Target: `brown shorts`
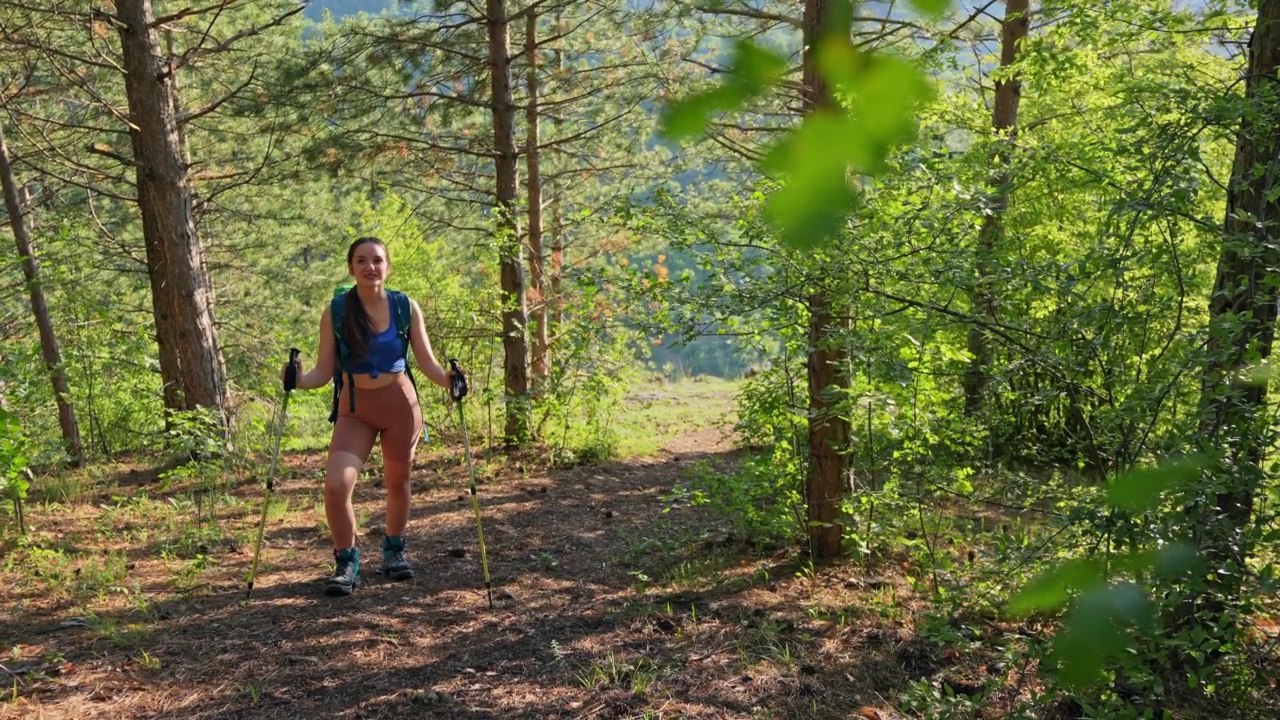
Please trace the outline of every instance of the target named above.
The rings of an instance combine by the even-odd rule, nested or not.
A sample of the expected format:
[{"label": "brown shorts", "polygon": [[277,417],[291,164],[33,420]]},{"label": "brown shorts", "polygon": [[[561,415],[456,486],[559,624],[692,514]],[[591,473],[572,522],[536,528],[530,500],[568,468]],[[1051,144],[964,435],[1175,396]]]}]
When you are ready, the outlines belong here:
[{"label": "brown shorts", "polygon": [[355,412],[350,409],[351,384],[345,382],[339,399],[338,417],[335,423],[329,452],[349,452],[366,461],[379,434],[384,461],[407,463],[412,461],[423,425],[416,391],[406,375],[402,373],[397,382],[377,389],[355,388]]}]

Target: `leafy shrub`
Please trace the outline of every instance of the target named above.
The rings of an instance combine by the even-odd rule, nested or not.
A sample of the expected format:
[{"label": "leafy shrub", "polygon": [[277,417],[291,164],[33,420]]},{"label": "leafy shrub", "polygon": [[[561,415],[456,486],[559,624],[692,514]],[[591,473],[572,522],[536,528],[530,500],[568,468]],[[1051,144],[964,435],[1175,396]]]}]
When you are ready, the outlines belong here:
[{"label": "leafy shrub", "polygon": [[26,496],[29,485],[27,474],[29,459],[25,442],[19,431],[18,418],[12,413],[0,407],[0,495],[17,509]]}]

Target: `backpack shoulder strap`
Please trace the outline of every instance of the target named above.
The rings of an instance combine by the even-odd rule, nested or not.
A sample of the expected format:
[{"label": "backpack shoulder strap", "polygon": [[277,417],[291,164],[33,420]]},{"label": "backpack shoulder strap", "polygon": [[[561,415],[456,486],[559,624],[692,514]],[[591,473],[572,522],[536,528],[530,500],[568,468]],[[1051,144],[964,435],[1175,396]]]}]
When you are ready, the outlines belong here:
[{"label": "backpack shoulder strap", "polygon": [[[343,384],[343,370],[346,363],[348,353],[346,345],[343,341],[342,329],[345,318],[345,293],[338,293],[331,300],[330,305],[331,325],[334,338],[335,350],[335,361],[333,387],[333,396],[331,405],[330,424],[336,422],[340,395]],[[350,390],[350,403],[354,413],[354,382]]]},{"label": "backpack shoulder strap", "polygon": [[341,293],[332,298],[330,306],[331,323],[339,365],[334,371],[340,372],[346,358],[346,348],[343,340],[342,329],[345,318],[345,293]]},{"label": "backpack shoulder strap", "polygon": [[412,370],[412,363],[408,360],[411,348],[411,339],[410,335],[412,322],[412,309],[408,295],[398,291],[388,290],[389,298],[398,335],[402,342],[403,354],[405,365],[405,371],[412,385],[416,388],[416,383]]},{"label": "backpack shoulder strap", "polygon": [[411,319],[412,311],[408,295],[402,292],[391,290],[387,290],[392,305],[397,332],[403,343],[405,357],[407,358],[411,343],[410,339]]}]

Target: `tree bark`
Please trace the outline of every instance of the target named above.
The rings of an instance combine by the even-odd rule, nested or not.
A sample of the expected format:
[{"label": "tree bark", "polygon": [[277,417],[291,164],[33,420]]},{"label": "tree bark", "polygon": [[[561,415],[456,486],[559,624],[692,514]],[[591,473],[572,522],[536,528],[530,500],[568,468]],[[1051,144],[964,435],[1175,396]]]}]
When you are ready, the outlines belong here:
[{"label": "tree bark", "polygon": [[[550,204],[552,225],[551,232],[550,283],[549,281],[550,297],[549,333],[552,338],[559,338],[559,326],[563,323],[565,300],[563,294],[564,252],[564,232],[562,206],[562,192],[558,183],[553,186]],[[557,71],[563,69],[563,57],[560,49],[554,51],[555,64]],[[558,138],[561,121],[559,114],[554,114],[552,122]]]},{"label": "tree bark", "polygon": [[498,244],[500,258],[500,278],[504,307],[503,320],[504,369],[506,398],[504,442],[508,447],[522,445],[530,440],[531,416],[528,394],[528,367],[527,316],[520,235],[516,212],[518,156],[515,137],[515,109],[512,94],[509,48],[509,22],[505,0],[486,0],[491,82],[491,107],[494,129]]},{"label": "tree bark", "polygon": [[171,412],[191,409],[185,390],[179,348],[178,323],[174,318],[177,300],[172,294],[172,284],[167,281],[167,249],[157,236],[147,237],[144,227],[144,244],[146,251],[148,276],[152,297],[153,316],[155,321],[158,356],[164,407]]},{"label": "tree bark", "polygon": [[[1016,72],[1002,75],[995,83],[995,98],[992,122],[998,148],[991,159],[994,170],[989,182],[989,205],[978,237],[975,260],[977,280],[972,299],[973,313],[984,321],[996,321],[998,313],[998,299],[995,292],[996,252],[1003,243],[1005,232],[1004,220],[1009,204],[1011,184],[1010,157],[1017,131],[1021,84]],[[968,331],[968,349],[971,356],[970,365],[964,384],[966,414],[975,415],[981,410],[994,358],[989,335],[984,325],[973,323]],[[1028,0],[1006,0],[1004,20],[1002,24],[1000,69],[1005,72],[1016,63],[1029,28]]]},{"label": "tree bark", "polygon": [[225,425],[228,400],[225,371],[214,321],[212,292],[204,268],[203,249],[195,228],[191,199],[176,118],[171,76],[152,23],[155,19],[150,0],[118,0],[116,4],[125,76],[138,195],[152,288],[163,374],[171,373],[175,349],[184,409],[214,408]]},{"label": "tree bark", "polygon": [[[812,559],[816,562],[828,562],[840,556],[842,551],[843,526],[840,515],[842,501],[847,485],[847,458],[845,454],[850,432],[848,420],[835,411],[839,390],[848,388],[848,379],[843,373],[848,361],[843,343],[831,340],[845,330],[845,324],[832,312],[833,298],[828,290],[820,286],[809,298],[807,375],[809,399],[808,429],[809,439],[809,459],[806,481],[808,535]],[[804,13],[803,102],[805,115],[840,111],[817,67],[817,42],[827,34],[841,32],[841,28],[829,27],[827,0],[806,0]]]},{"label": "tree bark", "polygon": [[1270,443],[1266,404],[1270,384],[1265,377],[1242,383],[1239,375],[1268,360],[1273,348],[1280,270],[1280,201],[1276,178],[1280,167],[1280,82],[1276,76],[1280,57],[1280,0],[1261,0],[1250,46],[1245,96],[1248,108],[1241,122],[1228,189],[1223,242],[1214,289],[1209,302],[1209,335],[1206,365],[1202,382],[1200,434],[1209,449],[1221,448],[1227,456],[1218,471],[1224,487],[1213,493],[1203,523],[1197,523],[1218,592],[1215,604],[1238,592],[1246,560],[1252,551],[1245,529],[1252,518],[1257,490],[1264,475],[1263,463]]},{"label": "tree bark", "polygon": [[526,33],[525,52],[527,59],[526,81],[528,96],[526,108],[526,143],[528,224],[530,281],[532,291],[534,323],[533,327],[532,380],[535,386],[548,376],[549,357],[548,318],[549,314],[547,285],[544,270],[545,256],[543,244],[543,194],[539,148],[540,136],[537,22],[538,18],[536,9],[530,9],[526,16]]},{"label": "tree bark", "polygon": [[30,204],[22,202],[14,175],[3,127],[0,127],[0,175],[5,205],[16,243],[19,256],[41,342],[42,356],[51,381],[64,443],[71,467],[79,467],[85,462],[77,419],[71,397],[66,369],[63,364],[60,347],[40,281],[39,263],[32,247],[25,218],[25,208]]}]

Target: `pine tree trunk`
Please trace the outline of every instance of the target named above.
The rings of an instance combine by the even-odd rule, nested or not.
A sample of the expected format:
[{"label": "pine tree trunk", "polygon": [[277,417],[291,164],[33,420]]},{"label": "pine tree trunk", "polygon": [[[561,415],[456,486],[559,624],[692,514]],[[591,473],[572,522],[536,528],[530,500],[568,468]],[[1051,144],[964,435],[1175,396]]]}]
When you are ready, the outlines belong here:
[{"label": "pine tree trunk", "polygon": [[[563,323],[565,300],[563,294],[564,252],[564,232],[562,206],[562,191],[556,182],[550,202],[551,216],[551,249],[549,290],[550,315],[548,320],[550,337],[555,338],[559,337],[559,327]],[[558,48],[554,53],[557,72],[563,68],[563,56]],[[561,121],[558,114],[553,116],[553,127],[558,138]]]},{"label": "pine tree trunk", "polygon": [[1280,80],[1276,77],[1280,55],[1280,0],[1261,0],[1251,42],[1245,95],[1249,106],[1240,127],[1228,192],[1223,244],[1214,289],[1209,304],[1210,329],[1201,400],[1201,435],[1208,448],[1222,448],[1227,456],[1218,473],[1225,486],[1214,493],[1200,530],[1218,591],[1216,603],[1238,592],[1246,560],[1253,551],[1245,531],[1253,516],[1256,493],[1265,472],[1263,466],[1270,440],[1267,413],[1268,381],[1239,382],[1240,373],[1268,359],[1273,347],[1280,275],[1280,177]]},{"label": "pine tree trunk", "polygon": [[153,314],[156,330],[156,337],[164,407],[170,411],[179,411],[191,408],[185,391],[179,349],[178,322],[174,319],[177,299],[172,295],[172,284],[167,281],[167,251],[157,235],[148,237],[144,230],[144,245],[146,249],[149,285],[151,289]]},{"label": "pine tree trunk", "polygon": [[80,467],[84,461],[80,432],[69,388],[68,376],[62,360],[61,351],[41,284],[39,264],[32,247],[25,218],[26,203],[22,203],[14,176],[4,131],[0,126],[0,182],[2,186],[5,206],[9,217],[41,342],[42,356],[51,381],[64,443],[72,467]]},{"label": "pine tree trunk", "polygon": [[173,362],[172,354],[166,359],[167,346],[176,345],[184,409],[215,408],[225,425],[228,400],[225,367],[221,357],[213,314],[211,289],[204,269],[203,250],[196,231],[172,92],[172,80],[153,26],[154,16],[150,0],[117,0],[117,7],[137,181],[138,199],[151,278],[162,367]]},{"label": "pine tree trunk", "polygon": [[[998,299],[995,292],[996,252],[1002,244],[1005,233],[1004,222],[1009,202],[1011,181],[1009,162],[1017,129],[1021,87],[1019,78],[1015,75],[1002,75],[995,83],[995,98],[993,114],[993,127],[997,143],[1006,143],[1005,147],[994,152],[992,158],[993,173],[989,182],[989,203],[978,238],[975,261],[977,280],[972,299],[972,309],[975,316],[984,322],[994,322],[998,315]],[[970,326],[968,334],[968,349],[971,357],[969,370],[964,383],[966,413],[972,415],[980,411],[994,358],[988,331],[984,326],[976,323]],[[1016,63],[1029,28],[1028,0],[1006,0],[1004,20],[1002,24],[1000,69],[1005,71]]]},{"label": "pine tree trunk", "polygon": [[[845,325],[832,314],[833,299],[825,288],[819,288],[809,297],[809,344],[807,365],[809,400],[809,459],[806,482],[808,534],[812,558],[815,562],[828,562],[840,556],[843,534],[840,511],[847,483],[847,460],[844,452],[848,444],[850,430],[848,420],[832,410],[833,397],[848,386],[848,378],[842,374],[847,365],[846,351],[838,338]],[[823,33],[837,31],[826,27],[828,4],[825,0],[806,0],[804,22],[805,45],[803,64],[804,90],[804,113],[809,114],[838,111],[827,86],[818,72],[815,43]]]},{"label": "pine tree trunk", "polygon": [[492,97],[491,102],[495,139],[496,192],[500,257],[500,279],[504,306],[503,317],[503,335],[506,406],[504,442],[508,447],[526,444],[529,439],[531,416],[528,394],[528,366],[527,317],[520,234],[516,212],[518,155],[515,138],[515,109],[512,94],[509,48],[509,25],[505,0],[487,0],[487,16]]},{"label": "pine tree trunk", "polygon": [[535,9],[529,9],[526,18],[526,35],[525,52],[528,62],[526,80],[528,95],[526,110],[526,139],[528,230],[530,257],[530,279],[533,301],[533,320],[532,381],[536,385],[548,375],[549,352],[548,329],[548,295],[544,268],[545,258],[543,243],[543,193],[539,150],[540,136],[537,23],[538,16]]}]

